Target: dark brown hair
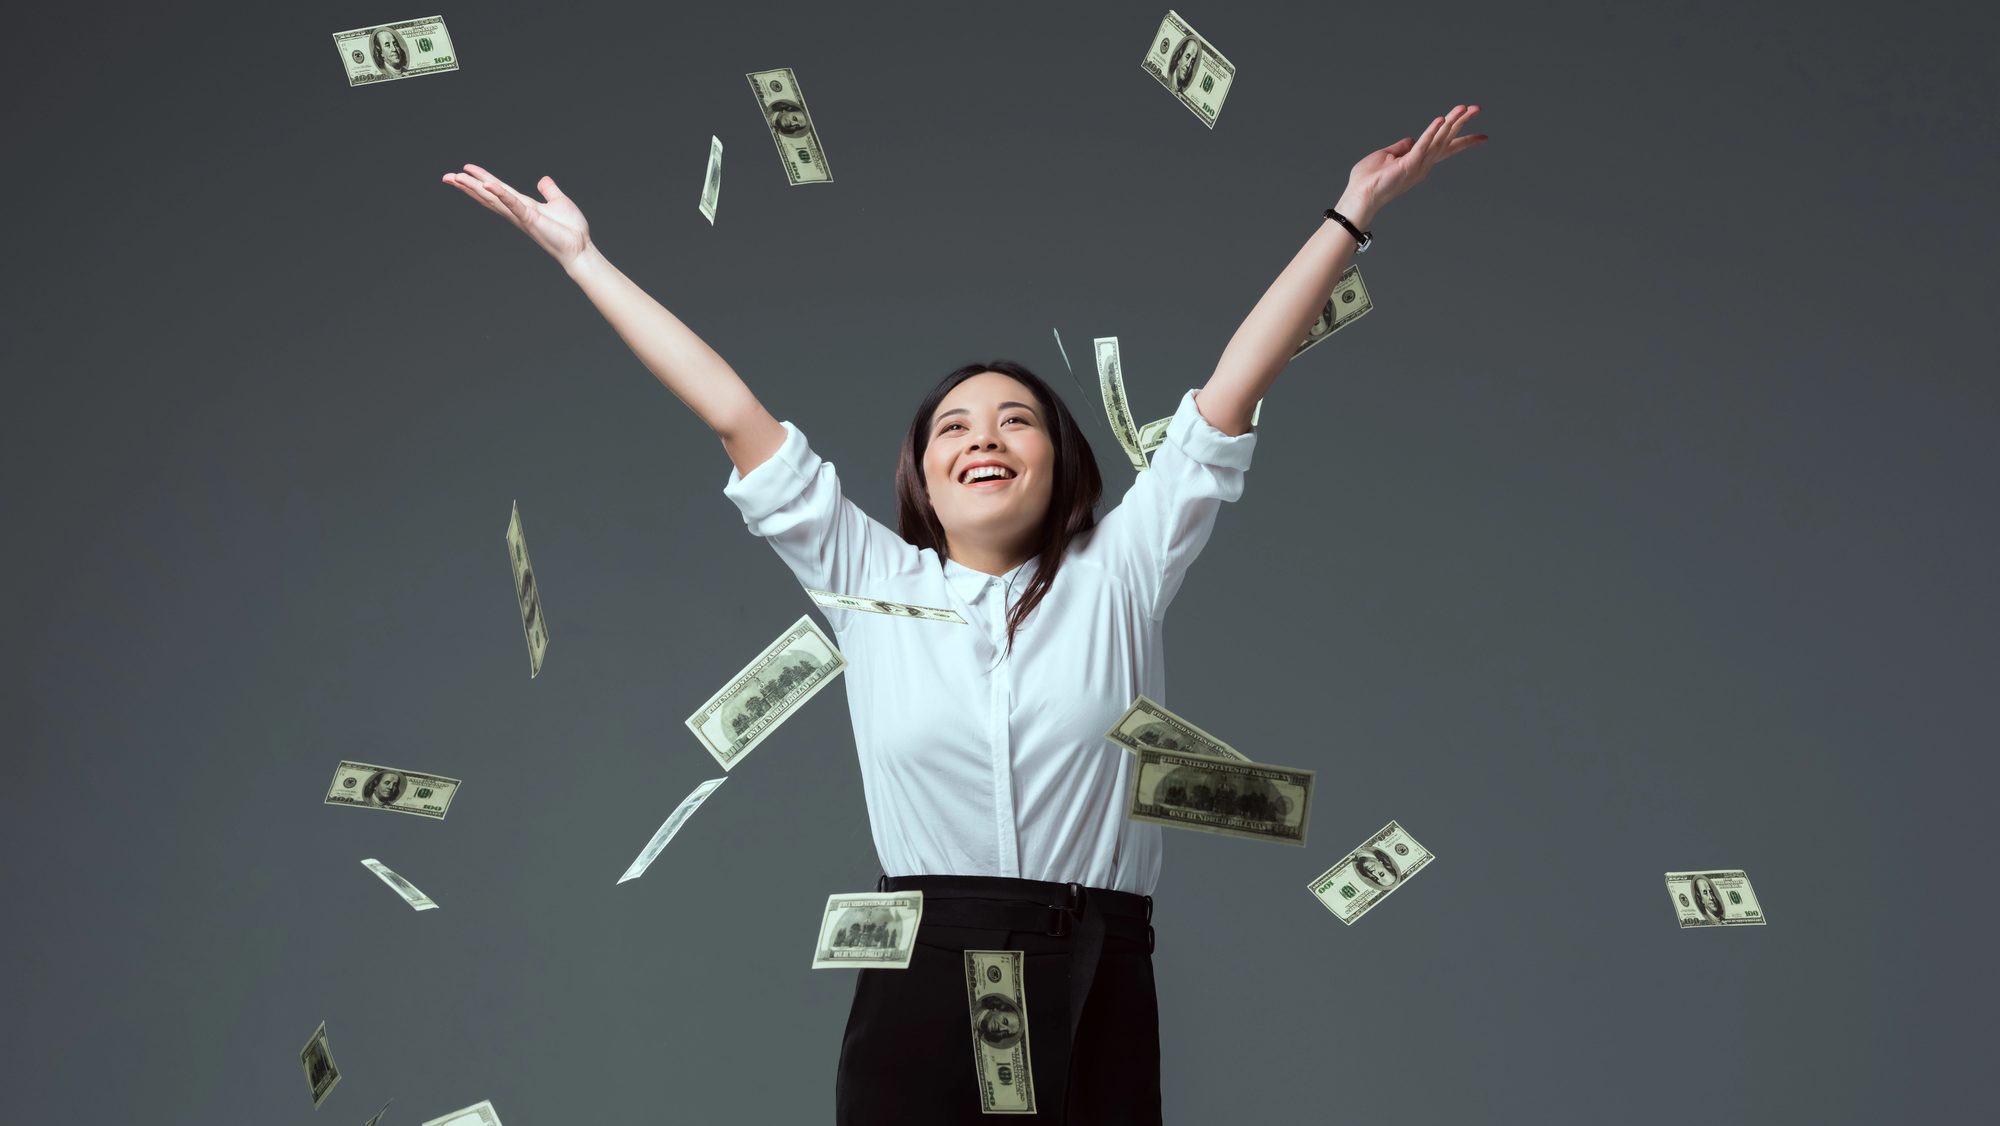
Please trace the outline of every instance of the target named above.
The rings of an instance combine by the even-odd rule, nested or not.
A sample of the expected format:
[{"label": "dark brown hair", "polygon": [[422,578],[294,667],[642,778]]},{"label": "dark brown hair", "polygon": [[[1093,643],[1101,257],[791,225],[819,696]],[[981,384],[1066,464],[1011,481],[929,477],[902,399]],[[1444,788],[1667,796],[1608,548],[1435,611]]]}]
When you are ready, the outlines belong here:
[{"label": "dark brown hair", "polygon": [[934,412],[953,387],[973,376],[991,371],[1010,376],[1028,387],[1039,403],[1052,447],[1054,472],[1049,504],[1040,529],[1035,574],[1007,616],[1007,650],[1010,654],[1016,630],[1044,597],[1054,580],[1070,540],[1096,526],[1095,507],[1103,492],[1102,477],[1088,442],[1063,401],[1043,380],[1021,364],[1005,360],[964,365],[944,377],[920,402],[902,444],[896,471],[899,534],[914,547],[935,549],[941,558],[949,557],[945,532],[931,504],[923,464]]}]

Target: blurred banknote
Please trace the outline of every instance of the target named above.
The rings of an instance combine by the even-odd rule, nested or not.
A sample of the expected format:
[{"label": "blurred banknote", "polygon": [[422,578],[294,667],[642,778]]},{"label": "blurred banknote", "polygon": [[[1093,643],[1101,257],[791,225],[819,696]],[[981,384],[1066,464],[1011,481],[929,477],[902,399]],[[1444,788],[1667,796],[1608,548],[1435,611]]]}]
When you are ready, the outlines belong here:
[{"label": "blurred banknote", "polygon": [[818,590],[808,589],[807,594],[822,607],[917,618],[948,623],[967,624],[961,615],[950,609],[929,607],[856,597]]},{"label": "blurred banknote", "polygon": [[845,659],[808,616],[803,615],[685,721],[687,726],[725,770],[731,769],[781,723],[845,669]]},{"label": "blurred banknote", "polygon": [[711,136],[711,152],[710,152],[704,186],[698,208],[713,226],[715,220],[717,207],[719,200],[721,165],[723,146],[717,137]]},{"label": "blurred banknote", "polygon": [[339,1082],[341,1075],[330,1054],[325,1022],[323,1021],[301,1051],[300,1058],[307,1078],[315,1109],[322,1104],[333,1087]]},{"label": "blurred banknote", "polygon": [[682,825],[727,778],[719,778],[702,782],[683,800],[660,827],[617,882],[621,884],[642,875],[679,830]]},{"label": "blurred banknote", "polygon": [[1743,870],[1723,870],[1695,872],[1672,872],[1665,875],[1668,892],[1673,900],[1681,928],[1761,925],[1766,923],[1760,904]]},{"label": "blurred banknote", "polygon": [[923,897],[920,890],[889,892],[840,893],[829,896],[819,930],[812,968],[855,968],[908,969],[922,915]]},{"label": "blurred banknote", "polygon": [[1170,10],[1163,19],[1142,60],[1142,67],[1174,95],[1212,130],[1232,83],[1235,72],[1233,65],[1198,34],[1175,12]]},{"label": "blurred banknote", "polygon": [[437,908],[437,904],[407,880],[376,859],[364,859],[360,862],[400,896],[415,910],[419,911]]},{"label": "blurred banknote", "polygon": [[1137,757],[1127,811],[1129,819],[1220,835],[1302,846],[1305,842],[1314,771],[1140,746],[1134,750]]},{"label": "blurred banknote", "polygon": [[339,763],[323,803],[393,811],[442,820],[461,781],[455,779],[345,760]]},{"label": "blurred banknote", "polygon": [[394,1101],[391,1097],[363,1126],[377,1126],[388,1107]]},{"label": "blurred banknote", "polygon": [[458,69],[458,63],[452,43],[440,16],[361,28],[333,34],[351,87]]},{"label": "blurred banknote", "polygon": [[421,1126],[503,1126],[490,1101],[483,1101],[424,1123]]},{"label": "blurred banknote", "polygon": [[1122,364],[1118,340],[1115,336],[1093,339],[1097,371],[1100,379],[1100,391],[1113,434],[1136,469],[1147,469],[1147,462],[1139,447],[1138,429],[1131,411],[1122,379]]},{"label": "blurred banknote", "polygon": [[1143,748],[1177,751],[1249,762],[1249,758],[1222,741],[1172,712],[1141,693],[1106,734],[1107,739],[1135,752]]},{"label": "blurred banknote", "polygon": [[1025,1005],[1023,952],[1011,950],[965,950],[964,955],[976,1071],[980,1087],[984,1114],[1036,1114],[1028,1038],[1028,1018]]},{"label": "blurred banknote", "polygon": [[1351,924],[1422,869],[1433,859],[1433,855],[1413,839],[1393,819],[1387,826],[1309,884],[1311,893],[1346,924]]},{"label": "blurred banknote", "polygon": [[516,501],[511,514],[506,539],[514,575],[516,594],[531,662],[531,679],[538,676],[548,644],[548,636],[539,601],[539,596]]},{"label": "blurred banknote", "polygon": [[832,181],[824,151],[794,74],[789,67],[748,73],[751,83],[792,185]]}]

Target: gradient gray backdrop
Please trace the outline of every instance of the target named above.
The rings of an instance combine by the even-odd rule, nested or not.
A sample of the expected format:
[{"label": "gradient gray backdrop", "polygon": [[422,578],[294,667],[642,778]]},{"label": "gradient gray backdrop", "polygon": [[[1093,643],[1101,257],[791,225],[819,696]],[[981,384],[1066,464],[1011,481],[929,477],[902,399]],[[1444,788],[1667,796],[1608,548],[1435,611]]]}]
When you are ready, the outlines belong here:
[{"label": "gradient gray backdrop", "polygon": [[[1989,1113],[1994,760],[1994,23],[1870,5],[1358,5],[1180,2],[1241,75],[1210,132],[1138,68],[1165,5],[445,4],[462,71],[349,90],[329,33],[441,9],[371,2],[40,8],[14,24],[6,90],[8,500],[7,1110],[10,1122],[358,1123],[391,1095],[398,1126],[491,1098],[508,1123],[825,1123],[853,975],[806,968],[823,898],[877,877],[843,690],[822,692],[745,763],[639,882],[613,884],[671,807],[717,768],[681,720],[810,603],[721,492],[730,466],[715,438],[641,367],[550,258],[439,178],[471,160],[525,188],[548,172],[580,203],[604,252],[724,353],[778,417],[798,422],[866,511],[893,523],[893,451],[921,393],[961,362],[1015,357],[1070,391],[1050,329],[1085,363],[1092,335],[1119,335],[1142,422],[1203,382],[1237,323],[1339,195],[1352,163],[1466,101],[1491,137],[1384,210],[1362,264],[1377,310],[1279,378],[1243,500],[1225,508],[1171,615],[1170,704],[1256,757],[1320,770],[1307,849],[1171,833],[1156,914],[1167,1119],[1176,1122],[1399,1123],[1960,1122]],[[1433,867],[1350,929],[1310,898],[1306,881],[1392,817],[1438,854]],[[837,180],[789,188],[743,74],[780,65],[800,74]],[[444,823],[321,805],[343,756],[465,778]],[[1720,933],[1678,931],[1661,873],[1704,866],[1747,868],[1772,922]],[[501,537],[518,498],[544,594],[553,648],[531,683]],[[345,1079],[315,1113],[296,1052],[323,1019]],[[1131,480],[1092,395],[1072,394],[1116,503]],[[711,132],[727,145],[718,225],[695,211]],[[357,863],[377,856],[442,904],[417,915]]]}]

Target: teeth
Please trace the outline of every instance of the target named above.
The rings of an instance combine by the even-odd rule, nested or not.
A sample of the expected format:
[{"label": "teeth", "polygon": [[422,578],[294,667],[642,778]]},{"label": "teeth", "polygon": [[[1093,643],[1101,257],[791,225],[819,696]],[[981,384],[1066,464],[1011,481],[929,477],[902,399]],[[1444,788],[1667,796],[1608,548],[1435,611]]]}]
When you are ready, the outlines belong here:
[{"label": "teeth", "polygon": [[981,466],[969,471],[961,477],[962,483],[971,484],[981,480],[1010,479],[1013,475],[1012,471],[998,466]]}]

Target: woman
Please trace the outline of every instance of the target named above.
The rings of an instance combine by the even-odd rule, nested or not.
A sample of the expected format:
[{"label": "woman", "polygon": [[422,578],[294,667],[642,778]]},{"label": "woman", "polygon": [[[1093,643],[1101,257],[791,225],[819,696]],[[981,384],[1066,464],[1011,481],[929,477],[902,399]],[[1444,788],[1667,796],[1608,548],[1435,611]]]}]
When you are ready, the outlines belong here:
[{"label": "woman", "polygon": [[722,357],[602,256],[577,206],[546,176],[531,200],[474,164],[442,179],[511,221],[557,259],[648,369],[715,432],[735,466],[724,491],[808,589],[956,610],[968,627],[839,609],[825,610],[849,665],[845,679],[883,890],[921,889],[925,908],[908,970],[860,970],[836,1077],[837,1122],[983,1122],[965,950],[1021,950],[1030,1085],[1041,1122],[1095,1124],[1161,1122],[1150,894],[1160,873],[1160,830],[1122,817],[1133,758],[1101,736],[1139,693],[1165,702],[1162,616],[1211,531],[1220,503],[1239,496],[1254,445],[1251,414],[1298,345],[1356,248],[1379,209],[1423,179],[1435,163],[1488,138],[1456,135],[1478,106],[1462,106],[1356,164],[1332,217],[1323,222],[1243,321],[1203,389],[1186,392],[1152,463],[1101,522],[1092,515],[1102,482],[1086,441],[1058,394],[1026,368],[1004,361],[968,365],[946,376],[918,405],[897,463],[898,527],[894,534],[844,499],[834,467],[815,455],[794,423],[774,419]]}]

